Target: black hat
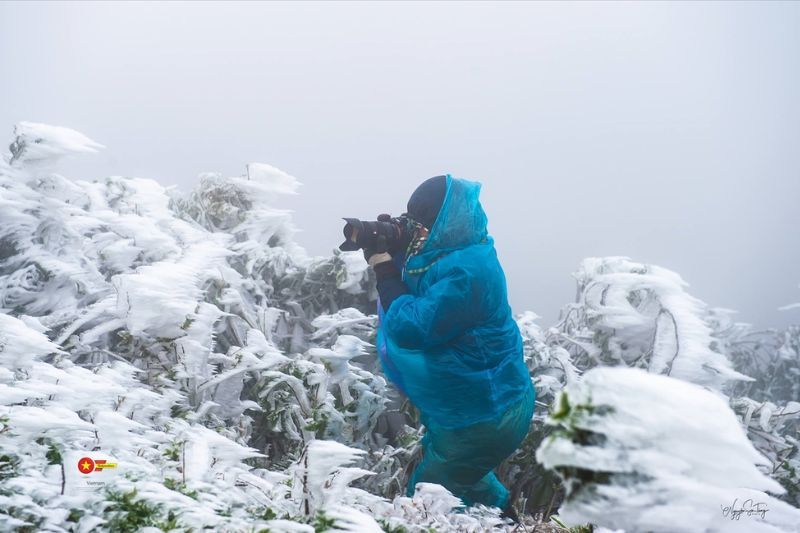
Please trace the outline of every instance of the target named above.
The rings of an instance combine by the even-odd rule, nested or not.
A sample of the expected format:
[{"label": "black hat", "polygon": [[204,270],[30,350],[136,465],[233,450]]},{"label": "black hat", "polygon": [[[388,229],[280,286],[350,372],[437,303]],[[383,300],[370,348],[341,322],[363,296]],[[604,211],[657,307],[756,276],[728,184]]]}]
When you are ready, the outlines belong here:
[{"label": "black hat", "polygon": [[412,194],[407,205],[407,214],[413,219],[422,224],[430,230],[435,222],[445,197],[446,187],[446,175],[431,177],[420,184]]}]

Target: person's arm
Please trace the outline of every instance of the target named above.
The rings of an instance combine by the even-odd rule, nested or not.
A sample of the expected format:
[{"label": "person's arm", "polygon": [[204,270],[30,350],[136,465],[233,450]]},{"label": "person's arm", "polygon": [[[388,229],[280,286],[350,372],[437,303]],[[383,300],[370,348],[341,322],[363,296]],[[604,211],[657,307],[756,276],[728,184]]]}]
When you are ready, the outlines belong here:
[{"label": "person's arm", "polygon": [[423,296],[418,297],[408,294],[397,296],[391,308],[387,308],[385,319],[385,330],[399,346],[412,349],[422,349],[447,343],[474,325],[478,306],[474,298],[479,297],[472,276],[462,268],[455,267],[429,287]]},{"label": "person's arm", "polygon": [[[384,312],[388,311],[390,306],[399,296],[409,293],[408,287],[402,280],[402,275],[388,253],[384,255],[390,259],[376,262],[372,265],[376,275],[376,284],[380,299]],[[371,265],[374,262],[370,261]]]}]

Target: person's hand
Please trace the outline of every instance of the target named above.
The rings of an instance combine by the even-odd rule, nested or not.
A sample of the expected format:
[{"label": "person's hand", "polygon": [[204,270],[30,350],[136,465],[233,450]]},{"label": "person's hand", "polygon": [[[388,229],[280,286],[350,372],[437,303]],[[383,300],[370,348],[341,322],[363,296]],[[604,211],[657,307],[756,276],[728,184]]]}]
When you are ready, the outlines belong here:
[{"label": "person's hand", "polygon": [[385,236],[382,235],[377,238],[377,243],[375,248],[363,248],[363,254],[365,259],[369,265],[373,267],[377,264],[388,261],[391,261],[392,257],[387,250],[387,244]]},{"label": "person's hand", "polygon": [[[391,261],[392,257],[388,252],[387,240],[383,234],[377,237],[377,245],[373,248],[363,248],[363,254],[365,259],[372,268],[377,264],[384,262]],[[383,213],[377,216],[377,221],[382,222],[390,222],[392,219],[391,215]]]},{"label": "person's hand", "polygon": [[383,252],[381,253],[376,253],[371,255],[367,260],[369,266],[374,267],[380,263],[389,262],[392,260],[392,256],[387,252]]}]

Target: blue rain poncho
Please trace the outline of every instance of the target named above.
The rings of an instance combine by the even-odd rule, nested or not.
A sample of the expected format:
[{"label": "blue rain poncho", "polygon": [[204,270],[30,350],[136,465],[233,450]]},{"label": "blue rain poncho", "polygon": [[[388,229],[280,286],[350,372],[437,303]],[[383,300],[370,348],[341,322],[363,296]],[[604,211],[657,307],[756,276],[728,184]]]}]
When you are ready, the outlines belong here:
[{"label": "blue rain poncho", "polygon": [[426,242],[417,254],[405,259],[402,277],[410,292],[396,298],[384,314],[379,302],[378,352],[385,374],[416,405],[428,427],[433,424],[442,429],[454,429],[484,421],[497,420],[514,405],[522,403],[532,390],[531,380],[523,360],[521,336],[508,302],[505,276],[497,257],[492,238],[487,231],[487,219],[478,198],[481,184],[447,175],[444,201]]}]

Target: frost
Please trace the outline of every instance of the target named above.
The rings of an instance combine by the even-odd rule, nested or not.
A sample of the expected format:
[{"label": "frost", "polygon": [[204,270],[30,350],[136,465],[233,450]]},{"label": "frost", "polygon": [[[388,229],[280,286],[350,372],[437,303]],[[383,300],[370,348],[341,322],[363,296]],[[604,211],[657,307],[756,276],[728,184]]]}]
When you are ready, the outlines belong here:
[{"label": "frost", "polygon": [[[43,333],[41,323],[31,316],[21,320],[5,314],[0,314],[0,352],[4,366],[10,369],[20,369],[29,368],[34,360],[50,353],[61,352],[60,348],[49,340]],[[36,329],[31,328],[27,325],[32,323]]]},{"label": "frost", "polygon": [[[545,441],[537,452],[537,457],[546,467],[558,470],[566,481],[567,500],[558,513],[567,521],[576,525],[587,521],[628,531],[791,531],[800,521],[800,511],[766,493],[782,494],[786,490],[756,467],[770,462],[754,448],[726,401],[717,394],[690,383],[629,368],[597,368],[586,372],[579,383],[566,386],[548,421],[561,429]],[[751,498],[770,510],[762,516],[749,516],[747,521],[733,521],[720,510]],[[675,521],[677,512],[691,520]]]},{"label": "frost", "polygon": [[579,301],[566,308],[555,334],[560,337],[560,344],[570,350],[578,360],[590,365],[601,364],[635,366],[647,369],[651,372],[663,374],[719,389],[732,380],[751,380],[751,378],[733,369],[725,354],[712,350],[712,330],[703,319],[705,304],[685,291],[686,284],[678,274],[657,266],[636,263],[625,257],[586,258],[575,276],[579,286]]},{"label": "frost", "polygon": [[296,178],[283,171],[265,163],[251,163],[247,165],[247,179],[256,183],[260,186],[261,190],[265,192],[271,192],[283,194],[297,194],[298,189],[301,184]]},{"label": "frost", "polygon": [[105,147],[80,133],[68,128],[30,122],[21,122],[16,125],[14,132],[15,139],[10,148],[12,155],[10,162],[13,165],[29,164],[45,161],[52,161],[62,156],[77,153],[88,153],[95,152]]}]

